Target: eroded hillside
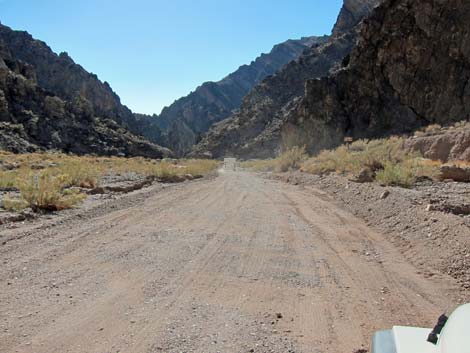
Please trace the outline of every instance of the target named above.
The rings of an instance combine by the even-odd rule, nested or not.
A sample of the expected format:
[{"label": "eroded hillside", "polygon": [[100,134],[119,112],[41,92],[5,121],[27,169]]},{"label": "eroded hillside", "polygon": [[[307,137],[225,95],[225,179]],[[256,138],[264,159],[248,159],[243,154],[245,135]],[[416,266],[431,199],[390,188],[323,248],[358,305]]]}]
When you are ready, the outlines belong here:
[{"label": "eroded hillside", "polygon": [[81,154],[92,153],[107,155],[136,155],[159,158],[170,154],[171,152],[129,132],[137,123],[129,109],[121,104],[119,98],[111,89],[107,83],[103,83],[94,75],[87,72],[65,53],[57,55],[44,43],[34,39],[26,32],[14,31],[0,24],[0,147],[5,150],[22,152],[53,149]]}]

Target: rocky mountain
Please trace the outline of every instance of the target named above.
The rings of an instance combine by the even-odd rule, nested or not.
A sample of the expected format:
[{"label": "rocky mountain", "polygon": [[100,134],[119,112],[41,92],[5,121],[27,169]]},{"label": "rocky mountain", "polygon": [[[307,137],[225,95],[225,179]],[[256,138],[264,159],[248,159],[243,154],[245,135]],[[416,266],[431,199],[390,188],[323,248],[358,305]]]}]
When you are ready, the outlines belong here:
[{"label": "rocky mountain", "polygon": [[270,53],[262,55],[248,65],[244,65],[234,72],[218,82],[207,82],[203,84],[187,96],[179,99],[170,106],[165,108],[158,117],[144,117],[143,120],[148,124],[155,125],[164,132],[164,140],[158,134],[153,137],[151,133],[141,132],[155,142],[162,143],[181,155],[189,151],[198,140],[201,134],[207,132],[212,125],[230,116],[234,111],[240,107],[243,97],[260,81],[276,72],[286,64],[297,58],[312,46],[323,43],[328,39],[327,35],[322,37],[307,37],[297,40],[289,40],[275,46]]},{"label": "rocky mountain", "polygon": [[359,0],[344,0],[343,5],[341,9],[336,23],[334,27],[332,32],[334,36],[340,35],[348,31],[361,21],[368,16],[377,5],[381,1]]},{"label": "rocky mountain", "polygon": [[[268,157],[274,155],[281,147],[279,142],[281,125],[285,115],[294,107],[304,94],[306,80],[327,76],[339,68],[341,63],[350,53],[357,41],[357,26],[381,0],[345,0],[344,4],[333,31],[333,35],[324,43],[318,44],[306,51],[296,60],[286,65],[274,75],[267,78],[253,88],[249,94],[244,98],[240,111],[215,126],[194,149],[193,155],[206,155],[216,157],[221,157],[225,155],[233,155],[247,157]],[[289,144],[296,141],[284,141]]]},{"label": "rocky mountain", "polygon": [[170,151],[147,141],[129,132],[129,130],[139,131],[141,124],[134,116],[131,111],[121,104],[120,100],[107,83],[103,83],[94,75],[89,73],[79,66],[65,53],[57,55],[43,42],[36,40],[26,32],[12,30],[0,24],[0,148],[17,152],[22,152],[46,149],[54,149],[76,153],[94,153],[108,155],[138,155],[157,158],[170,154]]},{"label": "rocky mountain", "polygon": [[287,116],[282,127],[282,137],[295,136],[299,144],[305,144],[312,154],[326,147],[332,147],[342,142],[345,136],[363,138],[410,132],[423,126],[433,123],[444,125],[454,121],[469,120],[470,113],[470,3],[459,0],[385,0],[364,23],[361,30],[359,43],[352,53],[345,67],[331,76],[307,82],[305,96]]}]

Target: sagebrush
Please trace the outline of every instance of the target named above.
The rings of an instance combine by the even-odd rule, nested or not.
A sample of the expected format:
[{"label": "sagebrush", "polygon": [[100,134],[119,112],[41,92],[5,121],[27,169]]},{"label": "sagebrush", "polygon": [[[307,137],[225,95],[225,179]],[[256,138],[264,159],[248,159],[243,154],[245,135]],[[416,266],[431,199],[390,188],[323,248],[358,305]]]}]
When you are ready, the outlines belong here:
[{"label": "sagebrush", "polygon": [[241,167],[257,171],[266,171],[285,172],[292,169],[299,169],[301,165],[305,160],[308,157],[305,150],[305,147],[298,147],[298,146],[287,150],[279,155],[277,158],[266,160],[254,160],[248,161],[241,163]]},{"label": "sagebrush", "polygon": [[59,153],[42,153],[16,154],[5,152],[0,152],[0,166],[4,169],[0,171],[0,190],[7,191],[16,191],[21,196],[7,195],[2,200],[3,208],[16,211],[29,207],[38,210],[60,210],[72,207],[82,201],[85,197],[81,189],[91,189],[97,187],[101,182],[102,178],[108,174],[120,175],[135,174],[164,180],[183,175],[190,174],[194,177],[201,177],[216,169],[219,163],[212,160],[155,160],[137,157],[133,158],[111,157],[76,156]]}]

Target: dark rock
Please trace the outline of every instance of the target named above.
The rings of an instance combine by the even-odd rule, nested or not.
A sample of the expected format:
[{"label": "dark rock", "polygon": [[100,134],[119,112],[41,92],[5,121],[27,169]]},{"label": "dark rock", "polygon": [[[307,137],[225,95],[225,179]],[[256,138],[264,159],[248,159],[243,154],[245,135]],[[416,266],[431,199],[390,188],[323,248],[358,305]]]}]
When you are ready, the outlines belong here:
[{"label": "dark rock", "polygon": [[275,46],[270,53],[262,55],[248,65],[243,65],[237,70],[218,82],[207,82],[203,84],[187,96],[179,99],[170,106],[165,108],[159,116],[147,116],[139,115],[139,119],[151,127],[156,126],[164,133],[148,131],[142,131],[143,135],[153,141],[166,146],[175,151],[177,155],[183,155],[191,149],[200,139],[200,135],[208,131],[211,126],[229,116],[240,107],[243,97],[260,81],[276,72],[286,64],[298,58],[304,51],[309,50],[312,45],[317,45],[326,41],[328,36],[321,37],[306,37],[299,40],[289,40]]},{"label": "dark rock", "polygon": [[123,182],[110,185],[100,186],[87,191],[88,194],[93,195],[103,194],[110,193],[127,193],[138,190],[151,185],[155,181],[155,177],[148,177],[143,180],[134,181],[130,182]]},{"label": "dark rock", "polygon": [[[357,34],[354,26],[362,20],[379,0],[359,0],[365,6],[352,6],[353,1],[346,1],[344,6],[347,10],[343,10],[338,19],[342,24],[336,29],[334,34],[326,43],[314,46],[308,50],[297,60],[291,62],[285,66],[274,75],[268,77],[259,84],[244,98],[240,111],[229,118],[214,126],[211,130],[193,150],[192,155],[200,156],[208,152],[217,158],[229,155],[246,158],[262,158],[273,157],[284,147],[290,147],[297,144],[297,138],[295,134],[286,133],[281,137],[281,128],[286,115],[297,106],[305,92],[305,84],[307,80],[326,76],[340,67],[343,61],[350,53],[356,42]],[[348,13],[355,10],[360,11],[354,14]],[[344,15],[350,18],[343,20]]]},{"label": "dark rock", "polygon": [[316,153],[322,149],[334,147],[343,142],[344,135],[356,138],[373,138],[395,134],[409,133],[423,126],[436,123],[441,125],[470,118],[470,90],[467,84],[470,78],[470,4],[459,0],[442,1],[434,0],[385,0],[362,25],[358,44],[351,54],[348,67],[324,78],[307,81],[305,96],[285,119],[282,129],[283,136],[296,135],[298,144],[305,144],[310,153]]},{"label": "dark rock", "polygon": [[364,183],[373,182],[375,177],[375,173],[369,168],[363,168],[353,179],[352,177],[352,181],[360,183]]},{"label": "dark rock", "polygon": [[380,199],[384,200],[384,199],[388,198],[389,194],[390,196],[390,191],[387,190],[385,191],[381,194]]},{"label": "dark rock", "polygon": [[80,154],[122,155],[131,156],[137,155],[159,159],[172,153],[167,150],[129,132],[139,125],[131,111],[121,104],[119,98],[111,89],[107,83],[103,83],[94,75],[87,72],[65,53],[57,55],[44,43],[34,39],[26,32],[14,31],[0,24],[0,149],[20,153],[51,149]]},{"label": "dark rock", "polygon": [[368,15],[379,2],[380,1],[368,0],[370,1],[358,0],[344,0],[344,3],[341,9],[336,23],[333,29],[333,35],[340,35],[345,32],[357,25],[360,22]]},{"label": "dark rock", "polygon": [[470,182],[470,167],[462,167],[455,165],[445,165],[440,168],[440,173],[439,178],[442,180],[451,180],[459,182]]}]

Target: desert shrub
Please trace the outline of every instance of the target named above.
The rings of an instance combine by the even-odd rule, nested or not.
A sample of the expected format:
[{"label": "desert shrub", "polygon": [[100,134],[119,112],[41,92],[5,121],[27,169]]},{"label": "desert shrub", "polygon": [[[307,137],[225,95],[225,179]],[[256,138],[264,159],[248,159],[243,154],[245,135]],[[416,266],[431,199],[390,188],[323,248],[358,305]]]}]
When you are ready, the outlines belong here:
[{"label": "desert shrub", "polygon": [[165,160],[161,161],[145,159],[140,157],[134,158],[118,158],[114,157],[102,162],[102,167],[103,173],[112,172],[119,174],[136,173],[148,177],[153,177],[165,179],[186,174],[191,174],[195,176],[203,176],[218,168],[219,162],[212,160]]},{"label": "desert shrub", "polygon": [[442,132],[442,126],[438,124],[430,124],[432,125],[428,125],[424,130],[425,134],[427,135],[431,135],[438,134]]},{"label": "desert shrub", "polygon": [[394,164],[389,162],[385,165],[383,169],[377,172],[376,176],[376,180],[380,183],[388,186],[392,186],[411,187],[415,183],[416,179],[415,169],[408,163],[398,164]]},{"label": "desert shrub", "polygon": [[300,147],[296,146],[288,150],[283,153],[277,158],[276,171],[281,172],[285,172],[291,169],[296,169],[300,168],[301,164],[307,157],[305,147]]},{"label": "desert shrub", "polygon": [[410,152],[404,149],[404,139],[399,137],[392,137],[387,139],[365,140],[359,140],[348,146],[343,145],[333,150],[327,150],[323,151],[318,155],[307,160],[302,166],[302,170],[309,173],[316,174],[323,174],[333,172],[358,174],[364,169],[368,169],[376,176],[376,180],[383,184],[409,187],[414,184],[418,177],[428,177],[433,178],[438,175],[440,163],[427,160],[422,158],[418,152]]},{"label": "desert shrub", "polygon": [[16,173],[12,172],[0,172],[0,189],[7,190],[16,188],[17,184],[17,180]]},{"label": "desert shrub", "polygon": [[8,196],[3,204],[3,208],[18,209],[28,206],[38,209],[62,209],[72,207],[83,199],[85,196],[71,187],[92,188],[98,186],[104,174],[137,174],[146,177],[155,177],[164,179],[189,174],[198,177],[206,175],[218,167],[219,162],[211,160],[171,160],[161,161],[137,157],[133,158],[76,156],[59,153],[38,153],[16,154],[0,151],[0,160],[4,168],[12,166],[11,170],[0,171],[0,189],[6,190],[15,189],[20,190],[21,198]]},{"label": "desert shrub", "polygon": [[31,175],[28,179],[20,181],[19,187],[22,201],[23,199],[28,206],[35,210],[41,210],[56,211],[71,208],[84,199],[85,195],[81,194],[78,190],[69,189],[65,189],[69,183],[69,179],[64,175],[56,175],[47,171],[45,171],[38,174]]},{"label": "desert shrub", "polygon": [[160,162],[153,168],[152,173],[153,171],[153,176],[163,179],[170,178],[179,174],[183,174],[182,168],[183,169],[186,167],[181,167],[179,168],[175,165],[171,163],[163,161],[161,162]]},{"label": "desert shrub", "polygon": [[99,168],[89,161],[80,159],[75,159],[65,162],[57,168],[57,174],[64,176],[64,183],[68,186],[75,186],[85,188],[93,188],[97,186],[101,177]]},{"label": "desert shrub", "polygon": [[368,146],[369,141],[364,139],[354,141],[349,147],[348,150],[351,152],[361,152],[366,150]]},{"label": "desert shrub", "polygon": [[462,120],[464,121],[456,122],[453,126],[454,128],[460,130],[465,129],[469,129],[470,127],[470,121],[466,120]]},{"label": "desert shrub", "polygon": [[29,205],[27,201],[21,198],[14,197],[10,195],[6,195],[3,199],[2,202],[3,208],[8,211],[19,212],[29,207]]},{"label": "desert shrub", "polygon": [[268,171],[285,172],[291,169],[298,169],[308,156],[305,151],[305,147],[300,147],[296,146],[280,154],[277,158],[265,160],[253,160],[240,163],[242,167],[256,171]]},{"label": "desert shrub", "polygon": [[241,163],[241,167],[249,170],[261,172],[274,171],[277,163],[278,162],[274,159],[268,159],[266,160],[253,160],[245,161]]},{"label": "desert shrub", "polygon": [[193,160],[189,160],[181,161],[180,165],[187,168],[184,170],[185,174],[190,174],[197,177],[203,176],[208,174],[215,170],[219,167],[219,162],[212,160],[197,159]]},{"label": "desert shrub", "polygon": [[393,137],[388,139],[366,140],[359,140],[348,146],[343,145],[333,150],[327,150],[323,151],[318,155],[308,160],[303,164],[302,169],[307,172],[314,174],[322,174],[331,172],[344,173],[357,173],[364,168],[368,168],[375,172],[383,168],[386,163],[391,163],[395,164],[408,159],[417,157],[417,154],[409,154],[403,148],[404,139],[397,137]]}]

